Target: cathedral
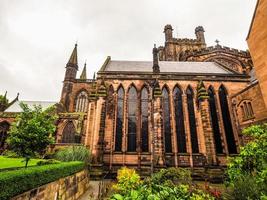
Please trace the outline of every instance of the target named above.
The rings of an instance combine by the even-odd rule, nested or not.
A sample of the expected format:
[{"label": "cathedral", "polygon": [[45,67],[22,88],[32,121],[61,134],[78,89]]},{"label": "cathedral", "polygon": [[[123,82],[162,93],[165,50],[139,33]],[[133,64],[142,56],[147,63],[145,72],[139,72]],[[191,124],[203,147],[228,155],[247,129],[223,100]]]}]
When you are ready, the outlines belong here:
[{"label": "cathedral", "polygon": [[[241,146],[245,144],[248,139],[241,135],[242,129],[250,125],[267,121],[267,103],[260,80],[257,79],[257,67],[253,66],[254,60],[249,51],[244,51],[222,46],[216,41],[216,46],[207,46],[205,39],[205,32],[203,26],[195,27],[195,38],[174,38],[172,26],[168,24],[164,28],[165,46],[153,47],[150,61],[132,61],[114,60],[108,56],[93,79],[87,79],[85,63],[82,72],[77,79],[78,63],[78,48],[76,44],[66,65],[60,102],[36,102],[45,107],[56,104],[59,117],[57,121],[56,142],[51,149],[55,149],[70,145],[85,145],[92,153],[92,166],[103,172],[114,173],[122,166],[134,167],[142,172],[150,172],[157,168],[170,167],[181,167],[200,168],[211,167],[216,169],[226,166],[227,157],[238,154]],[[7,131],[17,112],[19,112],[18,105],[19,100],[17,98],[11,105],[7,105],[0,114],[0,140],[1,148],[4,149]],[[253,23],[250,34],[253,34]],[[33,106],[35,102],[27,102]]]}]

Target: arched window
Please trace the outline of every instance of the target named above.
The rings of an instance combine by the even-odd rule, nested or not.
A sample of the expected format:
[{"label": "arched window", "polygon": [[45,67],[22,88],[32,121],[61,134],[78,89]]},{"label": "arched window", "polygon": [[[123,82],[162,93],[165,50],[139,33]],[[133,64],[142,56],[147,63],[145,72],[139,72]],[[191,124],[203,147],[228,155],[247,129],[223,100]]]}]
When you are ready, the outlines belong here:
[{"label": "arched window", "polygon": [[246,102],[244,102],[244,108],[245,114],[246,118],[245,116],[246,119],[249,118],[249,112],[248,107]]},{"label": "arched window", "polygon": [[241,107],[242,117],[244,121],[246,117],[244,107],[243,105],[239,106]]},{"label": "arched window", "polygon": [[0,149],[3,149],[5,145],[5,142],[7,137],[7,133],[9,129],[10,126],[9,123],[5,122],[1,122],[0,125]]},{"label": "arched window", "polygon": [[141,146],[142,152],[148,152],[149,148],[148,137],[148,91],[146,87],[144,87],[141,92]]},{"label": "arched window", "polygon": [[138,102],[137,96],[137,92],[134,86],[131,86],[129,90],[128,97],[128,143],[127,148],[129,152],[135,152],[136,150],[136,139],[137,122],[136,124],[137,118],[137,100]]},{"label": "arched window", "polygon": [[162,91],[163,99],[163,126],[165,142],[165,152],[169,153],[172,152],[172,148],[171,133],[170,115],[170,110],[169,97],[169,93],[166,87],[164,87]]},{"label": "arched window", "polygon": [[223,151],[221,137],[219,126],[217,113],[216,108],[216,101],[214,91],[210,86],[208,90],[209,100],[209,107],[210,113],[212,124],[213,131],[215,144],[216,152],[217,153],[223,153]]},{"label": "arched window", "polygon": [[186,153],[186,142],[185,133],[184,120],[183,109],[182,94],[182,90],[178,87],[177,86],[174,88],[173,95],[175,112],[176,130],[177,141],[178,151],[180,153]]},{"label": "arched window", "polygon": [[189,118],[190,134],[191,138],[192,152],[195,153],[199,153],[198,140],[197,135],[196,122],[195,118],[194,103],[193,98],[194,100],[194,94],[192,88],[189,86],[186,91],[187,97],[187,103]]},{"label": "arched window", "polygon": [[251,102],[248,102],[248,108],[250,116],[251,117],[253,117],[254,114]]},{"label": "arched window", "polygon": [[123,126],[123,122],[124,100],[124,90],[121,86],[118,90],[117,101],[117,110],[116,127],[115,144],[115,151],[121,151],[122,149],[122,140]]},{"label": "arched window", "polygon": [[227,145],[229,153],[230,154],[236,154],[237,152],[235,140],[232,125],[229,110],[227,98],[227,93],[225,88],[223,87],[225,86],[221,86],[219,89],[219,93],[220,103],[222,114],[223,121],[225,133],[226,135]]},{"label": "arched window", "polygon": [[63,131],[62,138],[62,143],[73,143],[77,142],[75,140],[75,135],[76,131],[73,123],[72,122],[68,122],[65,127]]},{"label": "arched window", "polygon": [[88,95],[86,91],[82,91],[77,95],[76,99],[75,110],[75,112],[87,112],[88,104]]}]

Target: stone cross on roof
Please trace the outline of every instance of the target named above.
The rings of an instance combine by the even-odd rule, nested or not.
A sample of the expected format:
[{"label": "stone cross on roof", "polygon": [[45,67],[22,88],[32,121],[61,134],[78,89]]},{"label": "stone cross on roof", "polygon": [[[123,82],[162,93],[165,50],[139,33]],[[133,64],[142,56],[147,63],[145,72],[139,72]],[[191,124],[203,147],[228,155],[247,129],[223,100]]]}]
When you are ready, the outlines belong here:
[{"label": "stone cross on roof", "polygon": [[218,39],[217,38],[215,41],[215,42],[218,46],[220,41]]}]

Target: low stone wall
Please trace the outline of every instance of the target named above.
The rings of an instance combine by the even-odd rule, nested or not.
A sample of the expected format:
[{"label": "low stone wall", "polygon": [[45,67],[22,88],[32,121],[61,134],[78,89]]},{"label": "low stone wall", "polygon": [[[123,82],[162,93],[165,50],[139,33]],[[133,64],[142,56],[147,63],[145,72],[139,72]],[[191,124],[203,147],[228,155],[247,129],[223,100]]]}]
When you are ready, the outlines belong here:
[{"label": "low stone wall", "polygon": [[26,192],[22,194],[12,198],[12,200],[75,200],[79,198],[80,196],[84,194],[89,187],[89,177],[87,169],[82,171],[75,174],[58,180],[39,187]]}]

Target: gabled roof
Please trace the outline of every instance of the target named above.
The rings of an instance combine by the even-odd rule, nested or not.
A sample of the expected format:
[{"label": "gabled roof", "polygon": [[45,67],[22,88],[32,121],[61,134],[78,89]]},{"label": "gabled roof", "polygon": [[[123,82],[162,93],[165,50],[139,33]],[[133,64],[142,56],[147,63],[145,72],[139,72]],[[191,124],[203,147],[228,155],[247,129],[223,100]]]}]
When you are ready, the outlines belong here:
[{"label": "gabled roof", "polygon": [[[163,61],[159,61],[160,72],[167,73],[184,73],[201,74],[205,73],[210,74],[222,74],[226,75],[228,74],[232,74],[234,73],[226,69],[218,64],[214,62],[181,62]],[[151,61],[119,61],[111,60],[99,71],[108,72],[147,72],[151,73],[153,72],[152,68],[153,64]]]},{"label": "gabled roof", "polygon": [[16,102],[12,104],[9,108],[5,110],[5,112],[16,113],[22,112],[22,110],[19,104],[22,102],[22,103],[26,104],[31,108],[33,108],[34,105],[41,105],[43,109],[45,109],[56,104],[58,102],[42,101],[16,101]]}]

